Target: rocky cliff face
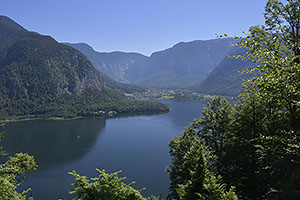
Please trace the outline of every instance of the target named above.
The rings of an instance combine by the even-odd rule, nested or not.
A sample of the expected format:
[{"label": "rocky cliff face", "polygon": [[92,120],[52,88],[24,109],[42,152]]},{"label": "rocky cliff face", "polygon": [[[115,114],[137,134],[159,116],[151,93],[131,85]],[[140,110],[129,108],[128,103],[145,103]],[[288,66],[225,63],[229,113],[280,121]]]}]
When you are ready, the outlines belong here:
[{"label": "rocky cliff face", "polygon": [[102,78],[97,74],[97,72],[90,70],[81,80],[78,78],[77,77],[75,89],[76,94],[79,94],[86,89],[94,89],[101,90],[103,87],[104,89],[106,85]]},{"label": "rocky cliff face", "polygon": [[66,44],[75,48],[85,55],[86,55],[89,60],[91,61],[95,68],[117,81],[123,83],[129,83],[127,71],[130,66],[135,63],[139,63],[144,60],[148,58],[142,54],[136,53],[114,52],[108,53],[104,53],[96,52],[93,48],[88,45],[84,43],[76,43],[72,44],[70,43],[66,43]]}]

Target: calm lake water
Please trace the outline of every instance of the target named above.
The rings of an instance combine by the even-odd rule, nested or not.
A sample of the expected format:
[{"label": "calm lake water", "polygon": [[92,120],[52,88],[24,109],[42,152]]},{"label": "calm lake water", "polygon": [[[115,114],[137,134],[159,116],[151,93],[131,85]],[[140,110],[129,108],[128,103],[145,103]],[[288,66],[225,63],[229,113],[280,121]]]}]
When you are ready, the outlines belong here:
[{"label": "calm lake water", "polygon": [[157,195],[162,194],[166,196],[168,192],[169,179],[166,170],[166,166],[170,165],[171,159],[169,155],[169,149],[168,144],[173,137],[179,135],[183,132],[185,126],[192,122],[193,119],[200,116],[203,106],[208,102],[188,102],[160,101],[167,104],[171,107],[171,112],[165,114],[142,116],[136,116],[106,119],[94,118],[61,121],[57,120],[38,120],[8,123],[5,127],[6,134],[3,140],[3,145],[6,151],[11,155],[17,152],[27,152],[34,156],[39,166],[37,171],[28,175],[27,179],[23,185],[26,188],[31,187],[34,198],[40,200],[54,200],[63,197],[71,199],[67,192],[71,189],[70,184],[74,181],[73,177],[67,174],[69,171],[76,170],[79,174],[91,177],[99,175],[94,168],[104,169],[108,172],[123,171],[120,175],[128,177],[126,182],[137,181],[133,186],[137,189],[146,188],[143,194],[148,195],[152,194]]}]

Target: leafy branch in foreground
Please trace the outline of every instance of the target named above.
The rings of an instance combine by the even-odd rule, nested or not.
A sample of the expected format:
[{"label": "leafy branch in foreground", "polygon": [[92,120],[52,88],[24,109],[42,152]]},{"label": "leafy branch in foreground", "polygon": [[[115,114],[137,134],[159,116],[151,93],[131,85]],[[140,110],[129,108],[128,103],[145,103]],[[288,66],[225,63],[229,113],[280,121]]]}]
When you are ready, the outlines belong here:
[{"label": "leafy branch in foreground", "polygon": [[[31,190],[30,188],[20,193],[17,190],[17,188],[25,178],[25,173],[30,172],[36,170],[37,166],[34,160],[33,156],[23,153],[18,153],[13,156],[9,157],[7,161],[3,164],[0,164],[0,199],[5,200],[26,200],[26,194]],[[6,155],[4,153],[1,146],[0,151],[1,149],[0,154],[2,156]],[[2,137],[4,132],[0,132],[0,140]],[[0,124],[0,128],[2,128],[4,124]],[[31,199],[33,198],[28,198]]]},{"label": "leafy branch in foreground", "polygon": [[107,173],[103,170],[96,169],[99,173],[98,177],[88,179],[86,176],[82,176],[76,173],[76,171],[69,172],[69,174],[75,177],[75,183],[71,184],[75,187],[70,191],[70,194],[75,194],[76,197],[73,199],[96,200],[154,200],[158,200],[161,198],[153,196],[146,198],[142,196],[140,192],[145,189],[137,190],[130,186],[136,182],[133,182],[129,184],[125,184],[123,181],[126,177],[121,178],[117,176],[122,172],[120,171],[111,174]]},{"label": "leafy branch in foreground", "polygon": [[[224,149],[220,150],[217,152],[208,150],[214,147],[215,143],[211,143],[212,140],[208,139],[208,132],[206,140],[199,130],[200,126],[197,125],[197,121],[194,121],[189,127],[185,128],[183,134],[174,138],[170,143],[170,153],[172,157],[172,164],[168,170],[171,182],[170,185],[170,193],[168,197],[170,199],[192,200],[217,199],[229,199],[231,200],[238,199],[234,191],[234,187],[228,187],[222,180],[221,176],[217,173],[219,165],[215,165],[218,161],[216,154],[224,153]],[[226,129],[221,130],[217,134],[214,129],[216,139],[220,139],[223,134],[221,132]],[[223,101],[216,100],[214,102],[221,102]],[[218,107],[216,103],[213,107]],[[218,123],[216,123],[209,121],[215,125]]]},{"label": "leafy branch in foreground", "polygon": [[299,88],[300,88],[300,0],[287,0],[287,3],[285,4],[277,0],[269,0],[266,5],[265,10],[265,25],[251,27],[248,34],[243,38],[238,38],[241,40],[239,44],[246,49],[246,56],[237,56],[243,59],[250,59],[257,63],[257,66],[248,71],[251,72],[256,72],[260,75],[248,80],[246,84],[251,84],[256,93],[260,95],[267,103],[276,105],[279,108],[287,110],[289,114],[289,124],[294,131],[300,128],[299,120],[300,96]]},{"label": "leafy branch in foreground", "polygon": [[[16,190],[18,186],[20,186],[21,181],[25,179],[24,174],[28,172],[36,170],[36,164],[33,157],[27,154],[22,153],[18,153],[14,155],[16,156],[9,157],[8,161],[0,166],[0,198],[3,200],[26,200],[26,194],[31,190],[30,188],[20,193]],[[31,199],[33,198],[28,198]]]}]

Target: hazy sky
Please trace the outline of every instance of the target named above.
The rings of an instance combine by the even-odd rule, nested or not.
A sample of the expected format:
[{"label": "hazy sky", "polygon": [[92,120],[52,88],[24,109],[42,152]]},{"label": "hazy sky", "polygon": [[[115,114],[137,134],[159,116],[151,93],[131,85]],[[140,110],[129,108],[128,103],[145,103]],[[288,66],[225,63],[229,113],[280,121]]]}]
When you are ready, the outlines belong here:
[{"label": "hazy sky", "polygon": [[60,42],[86,42],[98,51],[105,52],[114,51],[139,52],[148,55],[155,51],[168,48],[181,41],[188,41],[202,39],[211,39],[215,38],[215,34],[221,34],[225,33],[233,35],[242,35],[242,31],[247,31],[250,26],[264,23],[263,13],[265,4],[267,0],[1,0],[1,5],[0,14],[8,16],[27,29],[41,33],[41,34],[50,35]]}]

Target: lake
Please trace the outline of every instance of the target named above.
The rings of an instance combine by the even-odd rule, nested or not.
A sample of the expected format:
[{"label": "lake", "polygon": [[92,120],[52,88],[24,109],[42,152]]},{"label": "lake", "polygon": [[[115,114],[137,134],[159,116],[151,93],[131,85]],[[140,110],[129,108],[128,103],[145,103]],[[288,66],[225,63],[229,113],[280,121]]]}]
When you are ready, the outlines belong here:
[{"label": "lake", "polygon": [[136,184],[132,185],[135,189],[147,188],[142,192],[145,196],[152,194],[156,195],[163,194],[165,197],[168,193],[169,179],[166,170],[166,166],[170,165],[171,161],[168,144],[171,139],[183,132],[185,126],[192,122],[194,118],[200,117],[203,106],[208,102],[188,102],[160,101],[169,105],[172,111],[166,114],[135,116],[105,119],[101,118],[91,118],[72,120],[37,120],[7,123],[5,126],[5,136],[3,139],[3,148],[11,155],[17,152],[27,152],[34,156],[39,166],[37,171],[28,175],[26,181],[22,184],[26,188],[31,187],[34,199],[53,200],[63,197],[71,199],[68,192],[71,188],[70,184],[74,181],[74,178],[67,173],[75,169],[80,174],[90,177],[99,175],[95,169],[104,169],[108,172],[113,172],[122,170],[121,176],[127,177],[126,182],[136,181]]}]

